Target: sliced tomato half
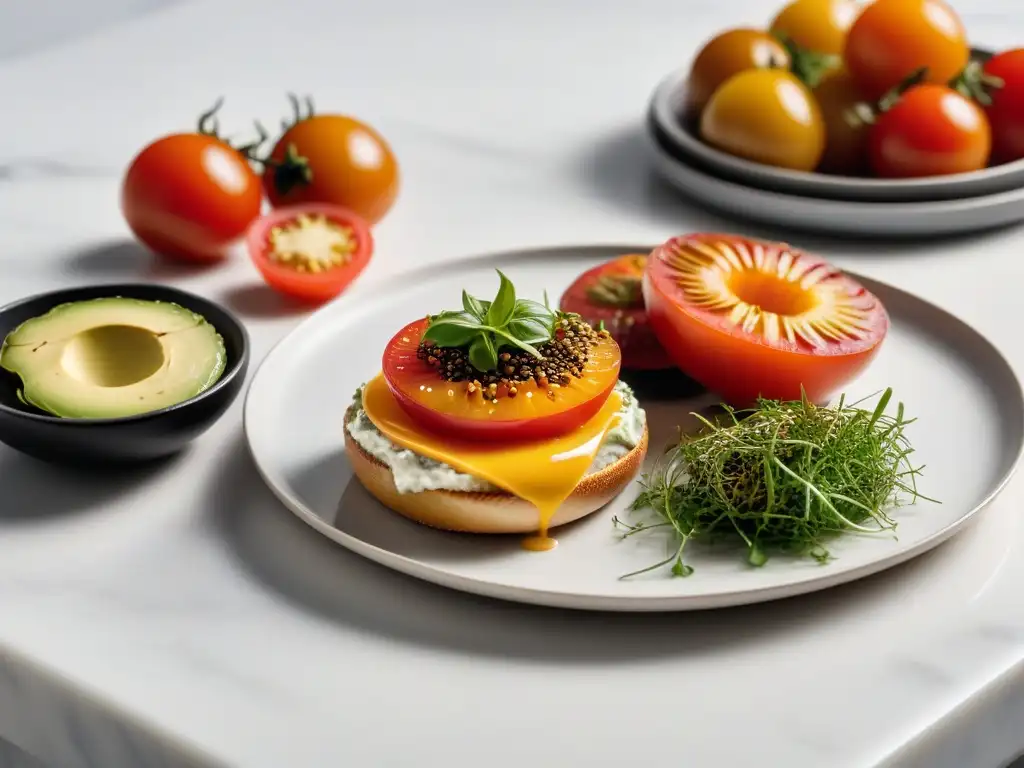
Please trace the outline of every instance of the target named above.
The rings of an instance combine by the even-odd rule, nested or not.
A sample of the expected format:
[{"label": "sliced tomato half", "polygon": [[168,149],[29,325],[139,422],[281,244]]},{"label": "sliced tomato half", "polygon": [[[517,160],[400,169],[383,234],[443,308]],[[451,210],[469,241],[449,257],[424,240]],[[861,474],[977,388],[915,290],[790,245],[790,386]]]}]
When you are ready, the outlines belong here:
[{"label": "sliced tomato half", "polygon": [[335,298],[356,279],[366,266],[373,252],[373,240],[368,225],[359,215],[342,207],[329,204],[312,203],[279,208],[256,220],[247,233],[247,243],[251,258],[267,283],[276,290],[303,301],[322,302]]},{"label": "sliced tomato half", "polygon": [[673,363],[650,327],[644,303],[641,286],[647,258],[644,254],[627,254],[593,268],[581,274],[560,298],[561,311],[578,314],[594,328],[602,323],[619,345],[621,350],[623,368],[629,370],[652,370],[672,368]]},{"label": "sliced tomato half", "polygon": [[652,327],[680,369],[739,408],[752,405],[758,397],[783,400],[800,399],[802,386],[811,402],[824,403],[871,363],[887,333],[890,321],[881,301],[862,286],[820,258],[780,244],[720,234],[698,234],[671,239],[652,253],[644,276],[643,291]]},{"label": "sliced tomato half", "polygon": [[596,415],[610,395],[618,379],[620,360],[619,347],[609,335],[602,338],[591,348],[580,378],[574,378],[566,385],[554,387],[532,380],[515,383],[516,392],[512,396],[508,384],[498,384],[493,396],[488,396],[486,384],[482,389],[469,381],[450,382],[444,379],[437,369],[418,356],[419,345],[428,321],[424,319],[405,326],[394,336],[385,349],[382,362],[383,374],[391,391],[402,408],[425,429],[469,439],[522,441],[539,440],[568,433]]}]

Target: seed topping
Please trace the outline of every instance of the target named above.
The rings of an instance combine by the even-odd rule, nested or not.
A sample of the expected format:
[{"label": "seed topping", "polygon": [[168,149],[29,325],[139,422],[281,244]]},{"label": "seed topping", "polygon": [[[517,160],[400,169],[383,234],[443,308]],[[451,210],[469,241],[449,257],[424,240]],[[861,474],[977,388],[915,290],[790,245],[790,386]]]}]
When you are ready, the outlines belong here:
[{"label": "seed topping", "polygon": [[520,349],[505,350],[499,353],[499,368],[481,373],[469,363],[466,350],[458,347],[439,347],[428,340],[421,342],[417,351],[417,357],[436,369],[441,379],[451,382],[468,382],[467,394],[473,395],[482,390],[488,399],[494,400],[498,397],[516,397],[520,392],[519,385],[532,381],[539,387],[551,390],[570,385],[572,380],[582,378],[592,348],[607,332],[597,331],[577,316],[571,315],[558,321],[561,334],[556,332],[551,340],[537,347],[540,358]]}]

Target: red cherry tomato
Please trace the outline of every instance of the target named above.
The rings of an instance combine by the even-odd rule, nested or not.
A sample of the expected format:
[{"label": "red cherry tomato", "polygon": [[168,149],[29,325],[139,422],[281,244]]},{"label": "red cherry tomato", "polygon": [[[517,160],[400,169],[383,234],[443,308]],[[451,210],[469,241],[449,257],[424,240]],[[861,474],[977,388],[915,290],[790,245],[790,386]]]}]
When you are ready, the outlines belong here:
[{"label": "red cherry tomato", "polygon": [[847,33],[844,51],[845,64],[868,98],[877,99],[921,67],[927,67],[927,81],[936,84],[947,83],[964,69],[969,59],[969,49],[963,24],[953,8],[943,0],[875,0],[864,8]]},{"label": "red cherry tomato", "polygon": [[1003,87],[990,91],[992,104],[985,109],[991,124],[993,161],[1000,163],[1008,162],[1024,158],[1024,48],[1002,52],[990,59],[984,66],[985,73],[1000,78],[1003,82]]},{"label": "red cherry tomato", "polygon": [[896,178],[932,176],[970,172],[984,168],[988,162],[991,146],[991,135],[988,120],[979,106],[947,86],[925,84],[909,89],[894,106],[880,115],[869,135],[869,151],[872,168],[879,177]]},{"label": "red cherry tomato", "polygon": [[334,298],[353,282],[365,268],[373,252],[373,239],[366,222],[353,212],[328,204],[306,204],[279,208],[259,219],[250,229],[247,240],[252,260],[270,287],[303,301],[321,302]]},{"label": "red cherry tomato", "polygon": [[587,323],[596,328],[602,323],[621,348],[623,368],[629,370],[655,370],[675,367],[650,327],[643,301],[641,284],[647,256],[639,254],[629,254],[597,266],[581,274],[560,298],[560,309],[565,312],[579,314]]},{"label": "red cherry tomato", "polygon": [[802,386],[811,402],[825,402],[873,360],[888,330],[888,316],[880,301],[858,284],[822,260],[784,245],[729,235],[699,234],[671,239],[650,255],[642,286],[651,324],[679,368],[736,407],[752,406],[757,397],[784,400],[800,400]]},{"label": "red cherry tomato", "polygon": [[611,393],[618,379],[620,360],[619,347],[609,335],[602,338],[591,348],[582,376],[569,385],[553,389],[539,385],[533,380],[517,384],[516,397],[499,396],[496,404],[469,390],[469,381],[449,382],[440,377],[437,370],[418,357],[417,352],[428,322],[425,318],[411,323],[400,330],[387,345],[382,361],[383,374],[399,405],[422,426],[437,432],[484,440],[538,440],[565,434],[597,414]]},{"label": "red cherry tomato", "polygon": [[192,261],[215,261],[224,257],[229,246],[241,238],[261,210],[262,195],[259,177],[252,170],[244,157],[220,139],[209,135],[192,133],[170,135],[152,143],[136,156],[126,172],[121,191],[122,212],[133,234],[153,251],[169,257]]}]

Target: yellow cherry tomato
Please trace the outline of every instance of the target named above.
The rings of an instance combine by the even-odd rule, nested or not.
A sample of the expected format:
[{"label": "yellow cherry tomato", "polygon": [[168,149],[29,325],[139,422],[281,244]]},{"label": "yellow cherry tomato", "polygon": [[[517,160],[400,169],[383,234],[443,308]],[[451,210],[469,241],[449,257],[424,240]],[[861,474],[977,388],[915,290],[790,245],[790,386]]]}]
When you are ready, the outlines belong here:
[{"label": "yellow cherry tomato", "polygon": [[782,9],[772,22],[770,28],[773,34],[786,36],[802,48],[824,54],[839,55],[843,53],[847,32],[856,20],[860,10],[856,3],[851,0],[795,0]]},{"label": "yellow cherry tomato", "polygon": [[720,33],[707,42],[699,52],[692,63],[688,80],[687,107],[693,114],[699,114],[715,90],[733,75],[748,69],[777,67],[788,70],[791,63],[790,56],[782,44],[765,31],[747,28],[737,28]]},{"label": "yellow cherry tomato", "polygon": [[826,141],[825,150],[818,167],[819,172],[849,176],[859,176],[868,175],[868,139],[871,125],[864,121],[851,120],[853,110],[858,103],[864,104],[865,100],[856,81],[846,69],[842,68],[828,73],[814,90],[813,95],[820,108],[826,131]]},{"label": "yellow cherry tomato", "polygon": [[700,134],[704,141],[728,153],[757,162],[794,170],[811,171],[816,168],[824,151],[826,136],[822,114],[811,93],[803,83],[790,73],[775,69],[753,69],[736,74],[715,91],[701,115]]}]

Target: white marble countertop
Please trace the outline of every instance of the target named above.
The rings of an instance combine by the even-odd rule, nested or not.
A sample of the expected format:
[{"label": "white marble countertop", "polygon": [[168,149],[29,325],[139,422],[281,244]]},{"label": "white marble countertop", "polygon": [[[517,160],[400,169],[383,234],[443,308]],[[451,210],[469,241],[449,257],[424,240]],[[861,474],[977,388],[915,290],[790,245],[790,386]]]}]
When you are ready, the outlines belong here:
[{"label": "white marble countertop", "polygon": [[[777,604],[701,614],[632,617],[571,614],[474,599],[419,583],[369,564],[322,539],[287,513],[262,486],[243,447],[240,401],[187,455],[127,481],[71,475],[0,448],[0,735],[53,766],[199,766],[598,765],[775,766],[997,768],[1024,749],[1024,528],[1024,475],[969,529],[918,561],[851,586]],[[227,96],[224,118],[243,127],[253,116],[275,125],[289,89],[313,93],[323,107],[363,116],[391,139],[406,179],[399,203],[377,232],[378,249],[367,280],[429,261],[508,247],[584,241],[657,241],[692,228],[728,229],[771,235],[689,207],[652,180],[642,155],[640,125],[647,93],[664,73],[686,61],[701,40],[723,26],[768,20],[774,5],[766,0],[525,0],[511,1],[119,0],[38,0],[0,8],[0,99],[5,111],[0,166],[0,302],[71,283],[158,278],[228,303],[248,320],[257,360],[302,317],[264,291],[247,261],[200,273],[158,265],[130,244],[116,204],[120,173],[134,152],[161,133],[184,128],[221,93]],[[999,344],[1018,368],[1024,368],[1024,336],[1015,325],[1024,275],[1024,229],[914,246],[852,244],[785,235],[862,272],[899,284],[952,309]],[[996,47],[1024,42],[1024,15],[1017,0],[974,0],[958,4],[977,41]]]}]

